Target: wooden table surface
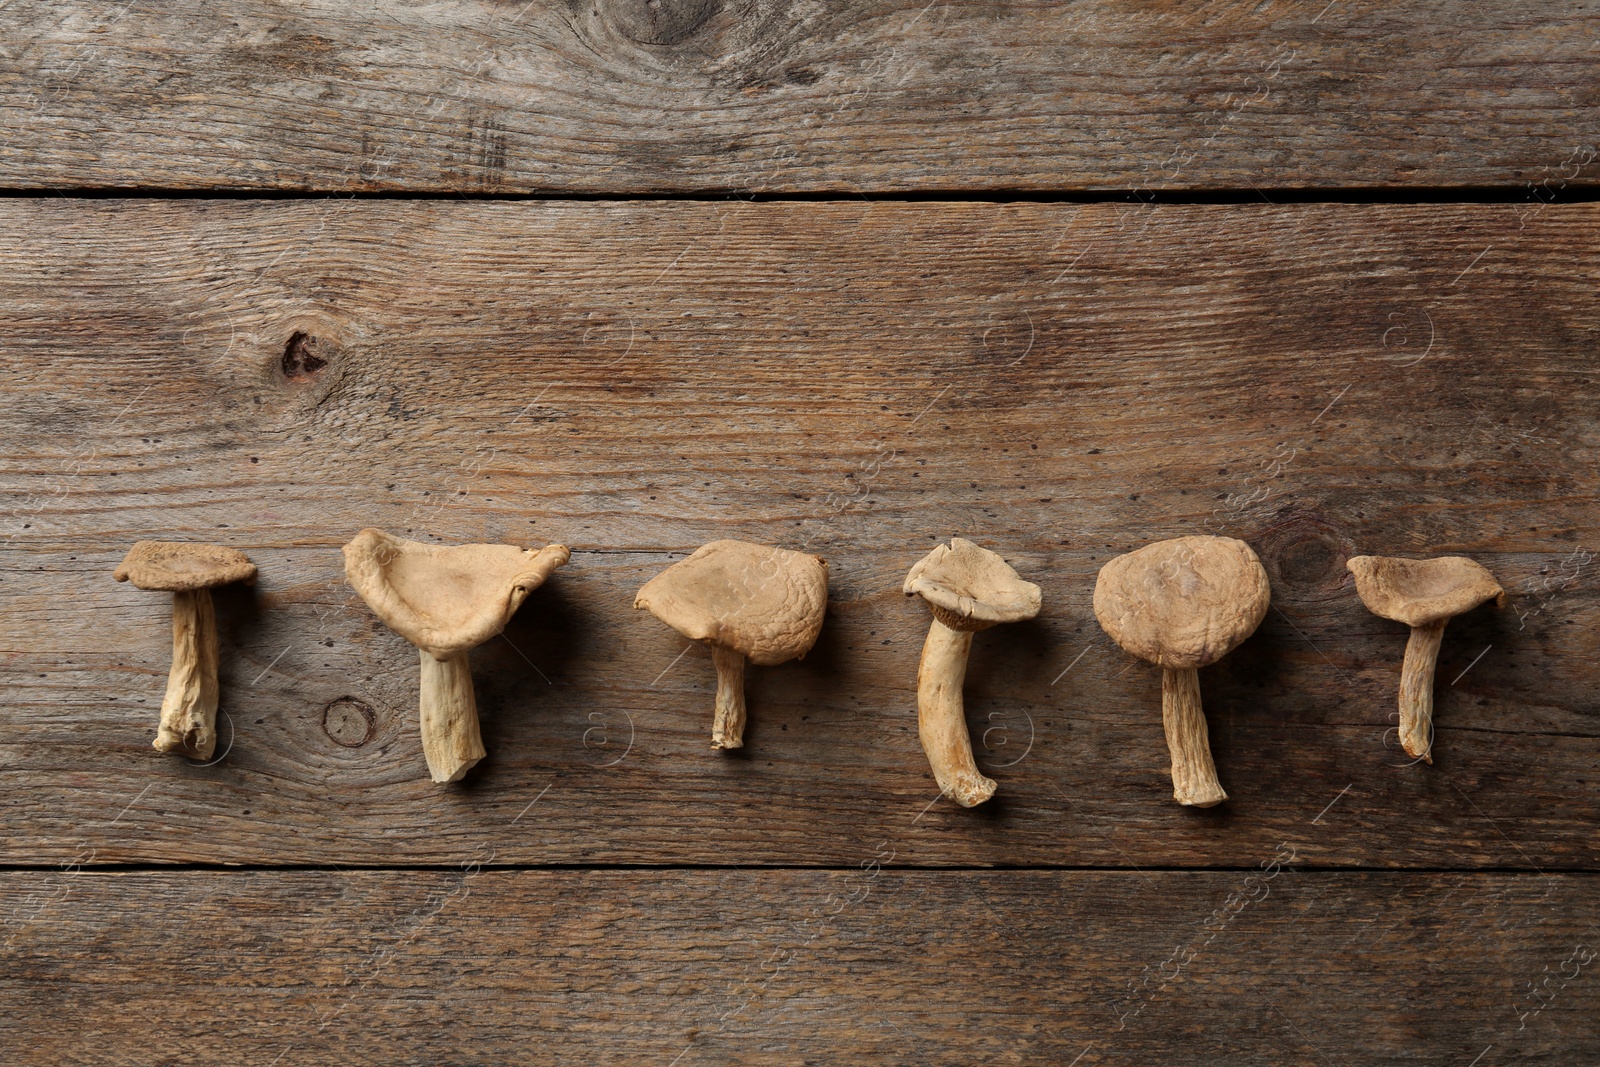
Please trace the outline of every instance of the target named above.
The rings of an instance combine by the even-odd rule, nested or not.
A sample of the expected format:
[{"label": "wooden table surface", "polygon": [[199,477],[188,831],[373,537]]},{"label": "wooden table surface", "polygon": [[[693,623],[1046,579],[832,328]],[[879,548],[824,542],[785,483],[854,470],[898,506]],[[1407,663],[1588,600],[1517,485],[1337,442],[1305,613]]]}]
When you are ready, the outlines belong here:
[{"label": "wooden table surface", "polygon": [[[324,4],[181,0],[163,5],[13,4],[0,9],[0,714],[0,1061],[9,1064],[1294,1064],[1585,1065],[1600,1062],[1600,135],[1600,13],[1585,5],[1424,0],[1287,3],[765,3],[737,0]],[[340,546],[365,525],[434,542],[568,543],[573,557],[472,660],[488,758],[456,786],[429,782],[417,733],[417,655],[344,584]],[[1112,555],[1190,532],[1246,539],[1269,571],[1274,603],[1256,636],[1201,677],[1225,806],[1189,811],[1171,801],[1156,671],[1117,650],[1093,619],[1093,577]],[[631,604],[646,578],[721,536],[807,549],[830,563],[827,625],[805,661],[750,670],[747,747],[710,750],[711,656]],[[951,535],[991,546],[1044,591],[1040,618],[978,635],[967,678],[968,724],[998,797],[971,811],[939,798],[916,735],[916,669],[928,612],[899,591],[910,564]],[[113,582],[114,565],[142,537],[237,546],[261,567],[256,587],[220,590],[222,756],[205,765],[150,748],[170,655],[169,598]],[[1412,762],[1394,740],[1403,627],[1367,613],[1343,564],[1355,554],[1472,556],[1511,594],[1450,624],[1439,663],[1434,765]]]}]

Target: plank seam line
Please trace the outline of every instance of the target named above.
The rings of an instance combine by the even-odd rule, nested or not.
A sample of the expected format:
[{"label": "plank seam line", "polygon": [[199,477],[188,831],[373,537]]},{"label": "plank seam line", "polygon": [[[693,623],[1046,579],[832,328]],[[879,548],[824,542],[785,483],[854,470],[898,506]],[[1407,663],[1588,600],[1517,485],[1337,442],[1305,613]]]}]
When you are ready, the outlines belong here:
[{"label": "plank seam line", "polygon": [[98,186],[48,188],[0,187],[0,199],[131,199],[305,201],[337,200],[456,203],[549,201],[639,203],[662,202],[703,203],[1028,203],[1051,204],[1140,203],[1152,206],[1218,206],[1308,204],[1410,205],[1415,204],[1535,204],[1549,206],[1600,201],[1600,185],[1572,184],[1547,198],[1534,196],[1528,182],[1490,186],[1396,187],[1291,187],[1151,190],[1123,188],[1096,190],[957,189],[855,192],[848,190],[781,193],[741,194],[732,191],[634,192],[623,190],[548,190],[500,193],[468,191],[359,191],[256,189],[227,187],[197,188]]},{"label": "plank seam line", "polygon": [[[191,864],[131,863],[81,864],[65,861],[54,864],[0,864],[0,874],[60,874],[70,867],[72,874],[117,874],[140,873],[169,874],[218,873],[235,874],[307,873],[350,874],[461,873],[462,864],[372,865],[350,864]],[[859,865],[776,865],[744,864],[662,865],[640,864],[473,864],[474,871],[509,873],[720,873],[859,873]],[[1170,866],[1016,865],[972,866],[879,864],[879,870],[897,873],[1024,875],[1030,873],[1151,875],[1156,874],[1238,874],[1259,872],[1259,866]],[[1549,866],[1405,867],[1313,865],[1295,863],[1286,868],[1298,874],[1473,875],[1555,875],[1600,876],[1600,867]]]}]

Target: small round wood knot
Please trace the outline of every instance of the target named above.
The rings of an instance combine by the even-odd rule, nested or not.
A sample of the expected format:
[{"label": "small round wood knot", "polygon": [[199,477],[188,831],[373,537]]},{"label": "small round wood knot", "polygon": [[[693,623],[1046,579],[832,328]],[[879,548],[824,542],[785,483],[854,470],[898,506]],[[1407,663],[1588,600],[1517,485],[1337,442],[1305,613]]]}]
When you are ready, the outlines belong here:
[{"label": "small round wood knot", "polygon": [[1345,560],[1355,552],[1353,546],[1338,529],[1321,519],[1307,515],[1292,515],[1264,530],[1256,545],[1273,583],[1305,591],[1326,590],[1331,593],[1341,587],[1345,577]]},{"label": "small round wood knot", "polygon": [[334,347],[332,342],[301,331],[295,331],[288,339],[280,364],[280,371],[287,381],[295,383],[305,383],[313,381],[325,370],[331,361]]},{"label": "small round wood knot", "polygon": [[358,748],[369,742],[376,732],[377,718],[374,710],[364,703],[351,697],[344,697],[330,703],[325,708],[322,721],[324,731],[336,744],[348,748]]},{"label": "small round wood knot", "polygon": [[702,29],[723,7],[722,0],[606,0],[601,6],[605,16],[620,34],[639,44],[670,47],[683,43]]},{"label": "small round wood knot", "polygon": [[1338,546],[1321,539],[1312,537],[1297,541],[1284,548],[1279,557],[1279,571],[1288,581],[1301,583],[1315,583],[1339,572],[1340,554]]}]

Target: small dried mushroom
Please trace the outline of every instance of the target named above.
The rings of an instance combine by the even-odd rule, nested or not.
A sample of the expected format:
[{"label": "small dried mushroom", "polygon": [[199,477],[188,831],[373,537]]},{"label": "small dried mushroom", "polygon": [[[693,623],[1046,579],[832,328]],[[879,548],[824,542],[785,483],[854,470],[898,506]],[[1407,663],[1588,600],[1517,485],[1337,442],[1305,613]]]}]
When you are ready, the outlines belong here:
[{"label": "small dried mushroom", "polygon": [[718,677],[711,747],[730,750],[742,747],[746,713],[743,674],[745,660],[760,665],[775,665],[804,656],[813,647],[823,623],[827,597],[827,565],[821,558],[799,552],[731,540],[720,540],[704,546],[651,579],[637,592],[634,607],[645,609],[689,639],[709,644]]},{"label": "small dried mushroom", "polygon": [[902,588],[907,596],[921,596],[934,615],[920,660],[918,678],[918,734],[942,794],[968,808],[984,802],[994,794],[997,784],[977,770],[965,718],[962,690],[973,634],[997,624],[1032,619],[1041,608],[1040,587],[1025,581],[999,555],[962,538],[953,538],[949,546],[940,544],[910,569]]},{"label": "small dried mushroom", "polygon": [[1412,627],[1403,660],[1399,696],[1399,737],[1407,754],[1431,763],[1433,696],[1433,680],[1443,632],[1449,619],[1494,598],[1503,606],[1505,593],[1488,570],[1464,557],[1441,557],[1427,560],[1358,556],[1347,561],[1361,599],[1372,613]]},{"label": "small dried mushroom", "polygon": [[1197,670],[1216,662],[1248,637],[1260,624],[1271,601],[1267,575],[1254,551],[1241,540],[1211,536],[1189,536],[1155,543],[1111,560],[1100,570],[1094,595],[1094,610],[1103,630],[1127,652],[1162,667],[1163,722],[1171,756],[1171,773],[1176,801],[1186,806],[1209,807],[1228,799],[1216,776],[1200,694]]},{"label": "small dried mushroom", "polygon": [[528,551],[509,545],[474,544],[443,546],[412,542],[369,527],[343,548],[347,580],[384,623],[420,651],[420,713],[422,746],[433,782],[458,782],[484,755],[468,656],[468,651],[499,633],[527,596],[570,558],[569,548],[556,544]]},{"label": "small dried mushroom", "polygon": [[216,744],[215,720],[219,697],[218,670],[219,653],[211,588],[236,582],[254,582],[258,569],[245,555],[233,549],[213,545],[140,540],[132,548],[113,574],[117,582],[130,581],[140,589],[173,592],[173,656],[154,747],[163,752],[178,752],[200,759],[210,759]]}]

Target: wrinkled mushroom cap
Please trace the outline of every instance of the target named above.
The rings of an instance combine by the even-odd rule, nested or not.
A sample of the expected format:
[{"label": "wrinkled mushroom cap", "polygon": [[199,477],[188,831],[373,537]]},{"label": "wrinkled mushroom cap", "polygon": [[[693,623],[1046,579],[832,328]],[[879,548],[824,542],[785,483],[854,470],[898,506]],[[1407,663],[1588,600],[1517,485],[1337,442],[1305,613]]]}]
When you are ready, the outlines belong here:
[{"label": "wrinkled mushroom cap", "polygon": [[371,528],[362,531],[343,548],[347,580],[382,621],[417,647],[442,660],[477,646],[500,631],[527,596],[570,558],[568,547],[556,544],[528,551],[509,545],[472,544],[445,546],[414,542]]},{"label": "wrinkled mushroom cap", "polygon": [[1024,581],[1002,556],[957,536],[949,545],[939,544],[912,567],[903,585],[904,594],[921,596],[930,606],[936,618],[950,628],[962,631],[982,630],[990,626],[1033,618],[1041,608],[1041,592],[1037,585]]},{"label": "wrinkled mushroom cap", "polygon": [[244,554],[232,548],[203,544],[156,541],[139,541],[132,547],[113,574],[117,582],[130,581],[139,589],[179,592],[207,589],[240,581],[253,582],[258,569]]},{"label": "wrinkled mushroom cap", "polygon": [[1099,572],[1094,595],[1094,610],[1102,628],[1127,652],[1166,669],[1202,668],[1220,659],[1253,633],[1264,617],[1271,599],[1267,575],[1254,551],[1241,540],[1210,536],[1189,536],[1154,543],[1111,560]]},{"label": "wrinkled mushroom cap", "polygon": [[1444,557],[1422,560],[1366,556],[1356,556],[1348,560],[1347,567],[1354,576],[1358,593],[1363,602],[1374,614],[1415,627],[1445,620],[1469,610],[1492,598],[1498,598],[1503,605],[1505,593],[1489,571],[1474,561],[1463,557]]},{"label": "wrinkled mushroom cap", "polygon": [[815,643],[823,622],[827,596],[827,568],[824,560],[804,553],[732,540],[720,540],[706,545],[649,580],[636,595],[635,608],[645,608],[686,637],[736,651],[757,665],[773,665],[803,656]]}]

